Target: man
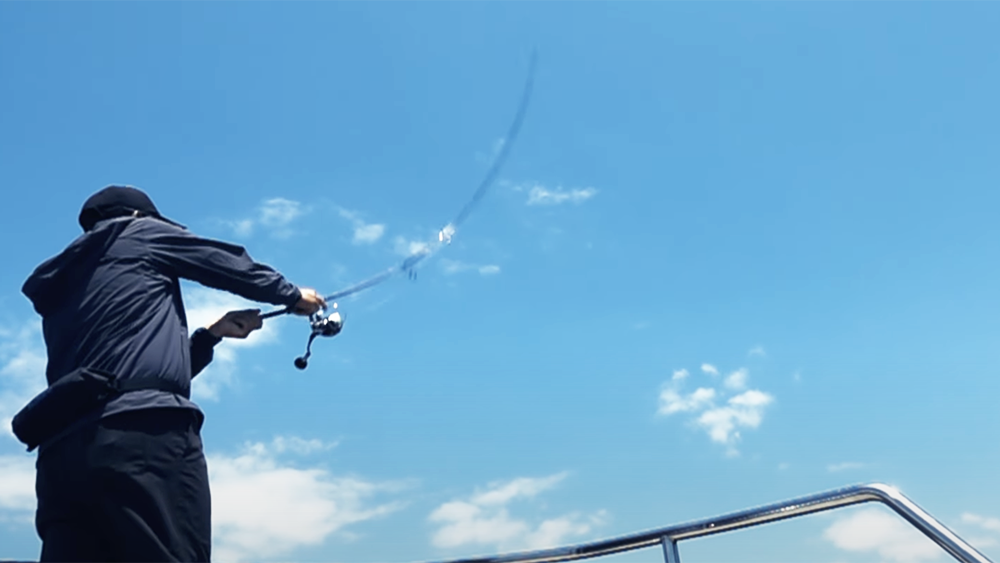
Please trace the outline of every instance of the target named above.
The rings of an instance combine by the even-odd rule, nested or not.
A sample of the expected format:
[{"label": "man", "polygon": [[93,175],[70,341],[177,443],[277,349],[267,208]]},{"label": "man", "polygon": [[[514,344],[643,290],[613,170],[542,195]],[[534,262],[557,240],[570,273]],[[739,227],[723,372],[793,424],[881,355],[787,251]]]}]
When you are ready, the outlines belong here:
[{"label": "man", "polygon": [[203,414],[190,399],[190,380],[211,361],[213,346],[224,336],[244,337],[260,325],[259,310],[235,312],[189,336],[178,279],[184,278],[255,301],[284,306],[298,315],[309,315],[327,304],[314,290],[296,287],[271,267],[253,261],[243,247],[197,236],[161,215],[147,194],[133,187],[109,186],[87,199],[78,218],[84,233],[60,254],[40,265],[24,284],[23,291],[42,318],[48,357],[46,373],[49,387],[14,418],[15,433],[31,448],[38,446],[36,529],[42,541],[41,561],[209,561],[211,540],[210,493],[200,434]]}]

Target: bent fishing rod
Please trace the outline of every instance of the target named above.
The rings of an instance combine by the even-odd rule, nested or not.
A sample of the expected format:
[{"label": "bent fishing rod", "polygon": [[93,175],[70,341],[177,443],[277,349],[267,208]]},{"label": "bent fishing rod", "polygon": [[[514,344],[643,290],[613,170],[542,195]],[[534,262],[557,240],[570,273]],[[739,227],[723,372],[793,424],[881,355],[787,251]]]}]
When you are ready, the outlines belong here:
[{"label": "bent fishing rod", "polygon": [[[423,244],[400,263],[370,277],[324,297],[325,302],[332,304],[332,309],[337,309],[336,300],[366,290],[387,280],[398,273],[405,273],[411,279],[415,278],[415,267],[450,243],[458,228],[467,218],[479,203],[500,172],[520,131],[532,94],[537,57],[537,52],[532,52],[527,79],[513,120],[490,167],[470,199],[463,207],[454,220],[450,222],[438,232],[436,238]],[[307,341],[305,354],[295,359],[294,366],[303,371],[308,365],[312,344],[317,336],[332,337],[340,333],[344,324],[344,318],[337,310],[328,315],[324,307],[308,316],[311,331]],[[293,313],[293,308],[289,307],[262,314],[261,318],[266,319]]]}]

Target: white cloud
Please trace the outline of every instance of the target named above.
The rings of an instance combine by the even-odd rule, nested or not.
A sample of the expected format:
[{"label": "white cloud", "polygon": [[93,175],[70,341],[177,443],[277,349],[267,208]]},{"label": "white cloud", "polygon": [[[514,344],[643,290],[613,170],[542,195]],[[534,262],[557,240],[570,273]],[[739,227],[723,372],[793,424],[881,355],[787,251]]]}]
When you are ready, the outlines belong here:
[{"label": "white cloud", "polygon": [[942,550],[924,535],[898,517],[877,508],[868,508],[837,520],[823,532],[823,537],[840,549],[853,552],[875,552],[884,560],[902,563],[913,563],[937,559],[943,554]]},{"label": "white cloud", "polygon": [[285,227],[304,213],[304,208],[300,202],[279,197],[266,200],[258,207],[259,217],[259,222],[263,225],[269,227]]},{"label": "white cloud", "polygon": [[697,424],[703,427],[707,432],[711,440],[727,446],[727,455],[738,455],[735,445],[741,437],[739,429],[744,428],[756,429],[762,422],[765,408],[773,401],[773,397],[763,392],[756,390],[749,390],[728,400],[727,406],[709,409],[701,414],[697,420]]},{"label": "white cloud", "polygon": [[[236,381],[237,352],[242,349],[264,345],[278,341],[278,323],[271,321],[265,321],[262,328],[252,333],[245,339],[225,339],[214,348],[213,362],[192,381],[192,397],[198,400],[217,401],[223,388],[233,385]],[[193,333],[197,328],[207,327],[226,313],[233,310],[261,308],[261,304],[255,303],[229,293],[199,286],[191,285],[184,282],[183,292],[189,331]]]},{"label": "white cloud", "polygon": [[450,259],[442,259],[441,263],[443,270],[446,275],[451,275],[471,271],[475,271],[484,276],[495,275],[501,272],[500,266],[491,264],[485,265],[480,265],[472,264]]},{"label": "white cloud", "polygon": [[[747,368],[740,368],[726,377],[719,388],[700,387],[690,394],[684,394],[680,390],[689,374],[686,369],[676,370],[673,374],[671,380],[660,392],[657,415],[669,415],[680,413],[691,413],[690,424],[705,431],[711,441],[725,446],[727,456],[739,456],[737,445],[741,439],[740,429],[756,429],[761,425],[767,407],[775,401],[773,396],[757,389],[746,390],[749,374]],[[701,365],[701,370],[707,374],[716,376],[720,373],[715,366],[706,363]],[[725,399],[721,407],[716,401]]]},{"label": "white cloud", "polygon": [[669,415],[674,413],[694,411],[711,404],[716,395],[716,390],[709,388],[699,388],[688,396],[683,396],[673,389],[665,389],[661,391],[660,398],[660,406],[658,410],[658,414],[665,415]]},{"label": "white cloud", "polygon": [[0,522],[19,522],[25,524],[29,524],[33,521],[34,511],[36,507],[35,484],[35,455],[10,455],[0,456]]},{"label": "white cloud", "polygon": [[386,227],[382,224],[364,224],[366,225],[356,226],[354,232],[352,242],[355,244],[370,244],[379,240],[384,233]]},{"label": "white cloud", "polygon": [[254,228],[254,221],[251,219],[245,219],[228,222],[232,228],[236,236],[242,238],[247,238],[252,235]]},{"label": "white cloud", "polygon": [[735,390],[740,390],[745,388],[748,375],[747,371],[744,367],[728,375],[724,382],[725,387]]},{"label": "white cloud", "polygon": [[606,514],[602,511],[587,515],[575,512],[543,520],[534,525],[527,520],[511,516],[508,505],[517,500],[530,500],[559,483],[567,476],[565,472],[542,478],[520,478],[505,482],[491,483],[485,491],[478,492],[465,499],[454,500],[441,505],[429,515],[429,520],[440,526],[432,536],[433,546],[444,548],[450,548],[473,544],[491,546],[500,550],[523,549],[537,549],[556,546],[566,542],[567,538],[583,536],[604,522]]},{"label": "white cloud", "polygon": [[993,533],[994,535],[970,535],[966,538],[968,542],[978,548],[989,547],[1000,545],[1000,539],[994,534],[1000,534],[1000,519],[993,517],[987,517],[968,512],[961,515],[961,521],[965,524],[974,526],[988,533]]},{"label": "white cloud", "polygon": [[11,422],[15,414],[19,411],[36,395],[46,388],[47,383],[45,373],[47,362],[46,352],[41,335],[41,324],[39,320],[34,320],[16,328],[0,328],[0,424],[4,425],[0,433],[16,441],[11,428]]},{"label": "white cloud", "polygon": [[397,254],[407,257],[419,254],[431,253],[431,246],[425,241],[410,240],[402,237],[396,237],[394,241],[394,249]]},{"label": "white cloud", "polygon": [[962,513],[961,518],[962,522],[975,525],[985,530],[987,530],[1000,533],[1000,519],[996,518],[982,516],[972,513]]},{"label": "white cloud", "polygon": [[274,438],[268,450],[278,453],[290,452],[302,455],[306,455],[316,452],[329,450],[338,446],[337,442],[328,443],[317,439],[306,440],[296,436],[285,437],[281,436]]},{"label": "white cloud", "polygon": [[503,505],[516,498],[531,498],[561,482],[567,475],[566,471],[549,477],[539,478],[518,478],[505,483],[499,482],[491,483],[486,491],[475,494],[471,499],[472,504],[483,505]]},{"label": "white cloud", "polygon": [[301,468],[278,461],[277,454],[296,450],[289,444],[308,445],[303,451],[315,451],[316,441],[292,437],[276,439],[272,444],[248,443],[237,456],[209,455],[208,462],[213,501],[213,559],[220,561],[239,561],[267,559],[286,556],[299,547],[319,545],[332,535],[353,524],[383,516],[401,508],[399,502],[377,503],[371,499],[381,494],[399,491],[402,485],[395,483],[376,483],[355,477],[337,477],[320,467]]},{"label": "white cloud", "polygon": [[384,224],[370,223],[366,223],[358,212],[340,208],[338,210],[340,216],[348,220],[352,223],[354,229],[352,243],[356,245],[365,244],[371,244],[376,242],[383,236],[386,228]]},{"label": "white cloud", "polygon": [[456,260],[446,259],[442,259],[441,264],[445,274],[450,275],[460,273],[466,271],[474,266]]},{"label": "white cloud", "polygon": [[866,467],[866,464],[857,462],[841,462],[839,463],[831,464],[826,467],[829,472],[840,472],[850,470],[860,469]]},{"label": "white cloud", "polygon": [[753,357],[755,356],[760,357],[766,357],[766,352],[763,347],[758,345],[754,347],[748,352],[748,356]]},{"label": "white cloud", "polygon": [[294,234],[294,230],[290,226],[292,222],[307,213],[309,209],[298,201],[278,197],[265,200],[259,205],[253,216],[223,222],[233,230],[234,235],[240,238],[248,238],[254,233],[258,226],[268,229],[273,237],[281,239],[288,238]]},{"label": "white cloud", "polygon": [[[590,187],[586,188],[565,189],[561,187],[550,189],[540,184],[536,184],[528,188],[528,196],[527,205],[557,205],[565,203],[570,203],[579,204],[595,196],[599,192],[595,189]],[[525,189],[525,185],[514,189],[520,191]]]}]

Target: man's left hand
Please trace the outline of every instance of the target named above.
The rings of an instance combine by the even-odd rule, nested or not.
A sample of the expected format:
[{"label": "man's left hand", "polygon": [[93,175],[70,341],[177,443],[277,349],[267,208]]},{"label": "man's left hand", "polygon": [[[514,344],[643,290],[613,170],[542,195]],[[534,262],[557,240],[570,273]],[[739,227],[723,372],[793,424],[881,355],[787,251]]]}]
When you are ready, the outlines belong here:
[{"label": "man's left hand", "polygon": [[229,312],[220,319],[208,327],[209,332],[218,338],[230,337],[233,338],[244,339],[252,332],[262,327],[263,321],[260,315],[260,309],[247,309]]}]

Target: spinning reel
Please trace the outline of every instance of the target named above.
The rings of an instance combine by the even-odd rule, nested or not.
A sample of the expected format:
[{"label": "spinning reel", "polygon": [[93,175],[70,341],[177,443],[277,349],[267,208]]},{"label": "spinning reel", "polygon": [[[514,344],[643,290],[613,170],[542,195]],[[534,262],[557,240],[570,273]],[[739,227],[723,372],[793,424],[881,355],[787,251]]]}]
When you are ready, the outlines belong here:
[{"label": "spinning reel", "polygon": [[[297,369],[304,370],[308,365],[308,359],[311,354],[311,346],[314,340],[317,336],[332,337],[340,333],[343,327],[344,319],[340,313],[336,311],[327,316],[324,316],[326,309],[324,308],[309,316],[309,320],[311,332],[307,342],[306,353],[302,356],[295,359],[294,364]],[[332,308],[336,309],[337,305],[334,303]]]}]

